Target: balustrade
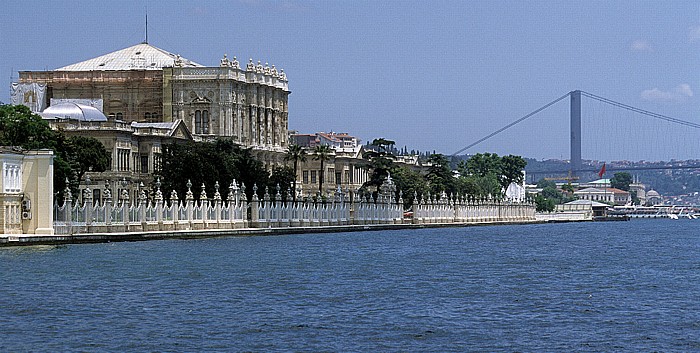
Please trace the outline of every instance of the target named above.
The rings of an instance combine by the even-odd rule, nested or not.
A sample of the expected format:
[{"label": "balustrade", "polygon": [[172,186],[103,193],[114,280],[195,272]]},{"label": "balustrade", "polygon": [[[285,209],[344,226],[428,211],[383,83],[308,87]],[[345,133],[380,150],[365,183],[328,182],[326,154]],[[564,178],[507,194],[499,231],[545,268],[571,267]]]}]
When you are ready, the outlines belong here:
[{"label": "balustrade", "polygon": [[152,200],[147,199],[144,192],[131,204],[126,189],[113,203],[110,190],[106,190],[102,203],[93,203],[92,197],[84,197],[83,203],[74,203],[69,190],[64,191],[64,203],[54,207],[55,233],[63,234],[144,231],[168,231],[173,230],[293,227],[414,223],[419,224],[454,223],[467,224],[473,223],[534,221],[535,208],[531,203],[506,201],[490,198],[477,199],[472,197],[447,196],[444,192],[440,195],[415,195],[408,217],[404,217],[403,195],[399,192],[397,200],[395,189],[383,186],[379,195],[362,197],[356,191],[351,198],[349,192],[340,190],[326,198],[300,197],[295,201],[281,196],[279,186],[273,200],[266,190],[260,197],[256,186],[252,187],[255,193],[249,203],[245,196],[245,186],[232,182],[226,199],[222,199],[217,182],[213,199],[208,199],[203,184],[199,200],[195,200],[190,182],[184,199],[180,200],[176,192],[171,192],[169,200],[164,200],[158,180],[155,196]]}]

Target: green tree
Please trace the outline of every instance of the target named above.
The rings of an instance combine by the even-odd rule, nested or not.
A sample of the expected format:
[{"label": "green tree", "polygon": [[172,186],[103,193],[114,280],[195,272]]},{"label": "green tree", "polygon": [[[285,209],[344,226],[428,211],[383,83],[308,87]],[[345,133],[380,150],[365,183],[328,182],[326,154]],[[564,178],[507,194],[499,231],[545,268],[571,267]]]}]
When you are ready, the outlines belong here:
[{"label": "green tree", "polygon": [[370,171],[368,181],[364,183],[362,188],[366,189],[373,186],[376,191],[380,187],[394,167],[393,159],[394,155],[390,152],[394,143],[394,141],[383,138],[373,140],[370,146],[374,147],[373,149],[369,149],[364,152],[363,157],[367,162],[366,166]]},{"label": "green tree", "polygon": [[284,199],[288,192],[291,192],[290,187],[296,180],[296,174],[293,169],[287,166],[282,167],[273,167],[272,171],[270,176],[268,185],[270,189],[270,193],[273,198],[275,198],[277,186],[281,187],[280,188],[280,193]]},{"label": "green tree", "polygon": [[498,174],[501,169],[501,159],[497,154],[485,153],[483,154],[476,154],[468,159],[466,163],[466,172],[469,174],[483,177],[492,174]]},{"label": "green tree", "polygon": [[637,191],[630,191],[632,202],[632,204],[636,205],[640,205],[641,204],[641,200],[638,196]]},{"label": "green tree", "polygon": [[610,181],[611,187],[626,191],[629,191],[629,186],[632,182],[632,177],[630,173],[626,172],[617,172]]},{"label": "green tree", "polygon": [[270,176],[263,163],[253,157],[251,149],[242,148],[229,139],[218,139],[213,142],[190,142],[182,144],[169,144],[164,146],[163,150],[161,168],[158,174],[162,179],[163,189],[167,196],[172,190],[176,190],[179,196],[183,198],[187,190],[186,184],[188,180],[192,181],[194,197],[199,197],[200,185],[204,184],[209,193],[213,190],[216,182],[220,183],[222,194],[226,195],[227,186],[235,179],[237,183],[244,183],[246,187],[246,196],[249,200],[252,196],[254,184],[263,189],[257,193],[264,193],[264,187],[268,185]]},{"label": "green tree", "polygon": [[542,195],[538,194],[535,198],[536,211],[541,212],[550,212],[554,211],[555,207],[555,203],[554,200],[548,199]]},{"label": "green tree", "polygon": [[499,168],[499,181],[504,192],[511,183],[521,184],[524,179],[523,171],[528,163],[521,157],[513,155],[502,156],[498,164]]},{"label": "green tree", "polygon": [[425,194],[428,190],[427,180],[418,172],[403,166],[395,166],[391,172],[391,176],[398,190],[403,191],[403,199],[405,207],[412,205],[415,201],[413,196]]},{"label": "green tree", "polygon": [[573,194],[575,190],[574,191],[574,187],[570,184],[565,184],[561,186],[562,191],[567,191],[565,192]]},{"label": "green tree", "polygon": [[509,155],[500,157],[496,154],[488,153],[472,155],[468,160],[462,161],[457,165],[457,169],[460,174],[458,184],[460,193],[466,193],[478,197],[494,196],[503,194],[511,183],[522,183],[524,177],[522,171],[525,167],[527,163],[521,156]]},{"label": "green tree", "polygon": [[537,188],[539,188],[543,189],[547,187],[551,187],[556,189],[556,183],[553,181],[544,179],[540,179],[536,184]]},{"label": "green tree", "polygon": [[313,153],[314,157],[312,159],[320,161],[319,186],[319,193],[322,198],[323,196],[323,187],[325,171],[325,162],[329,160],[332,154],[332,150],[329,146],[325,145],[319,145],[314,148]]},{"label": "green tree", "polygon": [[431,194],[438,195],[443,191],[447,193],[448,195],[457,193],[455,180],[451,169],[449,160],[443,154],[433,154],[429,156],[428,161],[430,165],[426,176]]},{"label": "green tree", "polygon": [[[564,194],[556,187],[556,183],[549,180],[541,179],[537,184],[538,188],[542,188],[542,191],[538,195],[549,201],[551,201],[553,205],[565,203],[571,201],[575,199],[574,197],[570,197]],[[534,200],[537,202],[537,199]]]},{"label": "green tree", "polygon": [[[70,143],[62,133],[51,130],[50,125],[39,116],[31,112],[28,107],[21,105],[0,105],[0,145],[9,146],[16,146],[26,150],[33,149],[51,149],[54,153],[54,190],[58,192],[58,202],[62,200],[63,191],[67,185],[74,194],[78,193],[78,182],[73,177],[79,173],[74,168],[79,162],[77,157],[71,159],[69,155]],[[65,184],[68,179],[70,184]]]},{"label": "green tree", "polygon": [[101,142],[94,138],[81,136],[72,136],[66,140],[64,147],[66,156],[69,160],[68,162],[76,173],[78,183],[81,181],[85,173],[89,171],[96,172],[104,172],[109,168],[110,160],[110,156]]},{"label": "green tree", "polygon": [[21,147],[24,149],[55,149],[57,140],[56,133],[52,131],[48,123],[39,116],[32,113],[28,107],[21,105],[0,105],[0,145]]},{"label": "green tree", "polygon": [[303,147],[297,144],[293,144],[288,147],[287,153],[284,157],[286,161],[293,160],[293,170],[294,176],[292,190],[293,200],[296,201],[297,180],[296,176],[298,175],[298,162],[306,162],[306,153]]}]

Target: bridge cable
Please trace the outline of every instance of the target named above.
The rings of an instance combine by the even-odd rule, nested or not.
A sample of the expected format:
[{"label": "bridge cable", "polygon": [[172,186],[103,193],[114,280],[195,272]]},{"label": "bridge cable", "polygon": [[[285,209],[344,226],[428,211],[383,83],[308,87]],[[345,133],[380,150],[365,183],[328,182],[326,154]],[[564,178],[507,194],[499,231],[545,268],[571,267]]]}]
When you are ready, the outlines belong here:
[{"label": "bridge cable", "polygon": [[451,155],[453,157],[466,150],[498,134],[519,123],[529,118],[553,105],[557,103],[570,95],[570,92],[569,92],[553,101],[524,116],[514,121],[492,133],[465,147],[456,152]]},{"label": "bridge cable", "polygon": [[583,91],[581,91],[581,94],[589,98],[621,108],[625,109],[644,115],[654,118],[678,124],[700,129],[700,124],[695,123],[655,113],[642,109],[631,106],[621,103],[602,97]]}]

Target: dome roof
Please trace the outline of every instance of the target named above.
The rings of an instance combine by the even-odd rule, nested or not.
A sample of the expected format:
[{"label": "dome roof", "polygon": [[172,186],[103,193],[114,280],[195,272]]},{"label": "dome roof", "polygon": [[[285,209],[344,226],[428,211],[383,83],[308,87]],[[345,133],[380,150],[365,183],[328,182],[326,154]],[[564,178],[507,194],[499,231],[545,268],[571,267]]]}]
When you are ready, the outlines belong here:
[{"label": "dome roof", "polygon": [[651,190],[646,193],[647,198],[652,197],[660,197],[660,195],[657,191],[653,190]]},{"label": "dome roof", "polygon": [[41,114],[45,119],[66,119],[82,121],[96,121],[103,122],[107,121],[107,117],[99,110],[93,107],[81,104],[67,102],[50,106],[44,110]]}]

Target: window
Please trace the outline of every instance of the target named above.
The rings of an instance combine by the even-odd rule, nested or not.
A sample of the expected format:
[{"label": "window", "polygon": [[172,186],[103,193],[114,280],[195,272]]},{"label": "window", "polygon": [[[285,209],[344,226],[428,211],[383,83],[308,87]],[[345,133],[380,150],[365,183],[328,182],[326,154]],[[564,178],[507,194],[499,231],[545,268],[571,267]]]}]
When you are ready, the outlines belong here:
[{"label": "window", "polygon": [[208,110],[195,110],[195,134],[209,134],[209,115]]},{"label": "window", "polygon": [[146,114],[145,112],[145,120],[146,122],[150,122],[151,118],[151,114],[147,112]]},{"label": "window", "polygon": [[340,184],[342,183],[341,172],[336,172],[335,175],[336,181],[335,179],[336,184]]},{"label": "window", "polygon": [[200,110],[196,110],[195,113],[195,129],[194,129],[196,134],[201,134],[202,119],[201,118],[201,112]]},{"label": "window", "polygon": [[317,176],[317,172],[316,170],[312,170],[311,173],[311,183],[316,183],[317,181],[316,182]]},{"label": "window", "polygon": [[141,172],[144,173],[148,173],[148,155],[142,155],[140,156]]},{"label": "window", "polygon": [[308,184],[309,182],[309,172],[308,170],[304,170],[302,173],[303,178],[303,182],[304,184]]},{"label": "window", "polygon": [[162,163],[162,156],[160,153],[156,153],[155,155],[154,153],[154,171],[157,172],[161,171]]},{"label": "window", "polygon": [[116,113],[116,118],[117,120],[121,120],[123,119],[123,115],[120,111],[119,113]]},{"label": "window", "polygon": [[209,132],[209,117],[208,110],[203,110],[202,113],[202,134],[208,134]]},{"label": "window", "polygon": [[130,151],[127,149],[118,149],[118,163],[117,170],[122,171],[128,171],[129,169],[129,162],[130,158],[129,157]]}]

